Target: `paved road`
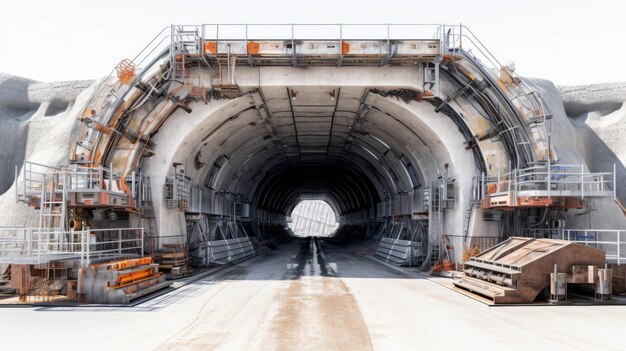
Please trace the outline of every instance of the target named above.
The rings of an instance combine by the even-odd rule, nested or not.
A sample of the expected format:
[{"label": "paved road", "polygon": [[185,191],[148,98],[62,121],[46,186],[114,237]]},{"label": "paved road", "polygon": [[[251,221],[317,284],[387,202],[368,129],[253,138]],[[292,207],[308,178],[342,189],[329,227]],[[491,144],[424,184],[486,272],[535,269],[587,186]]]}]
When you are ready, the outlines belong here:
[{"label": "paved road", "polygon": [[281,249],[225,269],[134,307],[30,308],[14,308],[0,309],[0,341],[4,348],[54,350],[80,349],[87,350],[275,350],[474,350],[527,349],[544,350],[624,350],[626,346],[626,306],[576,306],[489,307],[417,275],[409,269],[390,267],[368,256],[321,244],[315,241],[302,240],[285,245]]}]

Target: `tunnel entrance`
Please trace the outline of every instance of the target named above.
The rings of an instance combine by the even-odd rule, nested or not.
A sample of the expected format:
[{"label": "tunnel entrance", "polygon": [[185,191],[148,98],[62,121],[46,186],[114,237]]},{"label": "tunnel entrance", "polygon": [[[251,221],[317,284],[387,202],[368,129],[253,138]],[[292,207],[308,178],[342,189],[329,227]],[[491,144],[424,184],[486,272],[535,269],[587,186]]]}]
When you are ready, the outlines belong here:
[{"label": "tunnel entrance", "polygon": [[336,214],[328,203],[322,200],[303,200],[295,206],[287,220],[290,228],[296,236],[303,237],[312,236],[325,237],[333,235],[338,226],[336,218]]},{"label": "tunnel entrance", "polygon": [[[311,39],[285,38],[280,39],[224,38],[212,37],[212,25],[170,27],[170,33],[150,44],[170,43],[164,50],[144,50],[147,56],[134,63],[124,59],[116,68],[118,79],[103,82],[81,118],[82,124],[70,138],[71,180],[88,174],[87,187],[77,187],[66,212],[69,220],[93,228],[130,227],[145,234],[156,250],[178,245],[188,251],[194,263],[201,265],[237,260],[254,253],[254,248],[275,247],[290,239],[289,219],[298,204],[307,200],[324,200],[334,213],[338,224],[332,239],[338,242],[370,241],[377,244],[378,255],[396,263],[429,267],[439,260],[460,261],[466,249],[476,246],[488,247],[509,235],[542,225],[552,229],[564,216],[562,210],[584,208],[584,199],[610,196],[606,175],[560,165],[548,129],[551,119],[540,95],[514,72],[514,66],[500,66],[478,40],[470,40],[476,51],[461,47],[460,37],[473,36],[461,26],[433,26],[434,34],[409,38],[371,39],[355,38]],[[35,205],[41,190],[36,184],[30,189],[26,186],[21,198]],[[63,186],[54,189],[54,196],[63,196]],[[108,194],[93,200],[103,188]],[[53,207],[40,201],[39,208]]]},{"label": "tunnel entrance", "polygon": [[[464,26],[436,26],[430,36],[392,38],[389,24],[384,39],[347,37],[339,24],[339,37],[324,40],[313,36],[298,38],[293,24],[290,38],[258,39],[248,36],[233,39],[211,34],[212,25],[170,27],[169,34],[162,31],[134,61],[124,59],[116,68],[117,77],[100,81],[82,110],[71,112],[82,122],[69,133],[69,164],[43,164],[26,160],[15,186],[14,198],[39,211],[39,227],[7,229],[16,240],[0,252],[7,262],[57,263],[67,258],[68,270],[86,269],[93,260],[108,260],[112,268],[133,265],[154,283],[161,282],[163,273],[153,270],[152,256],[172,275],[189,275],[188,266],[209,266],[237,262],[292,241],[293,233],[310,236],[328,232],[326,221],[304,216],[297,205],[310,200],[325,201],[337,223],[332,237],[323,240],[352,249],[357,245],[384,260],[399,265],[452,268],[472,252],[491,247],[511,235],[592,239],[603,245],[621,245],[608,231],[573,236],[563,228],[580,225],[579,210],[593,211],[588,199],[606,200],[599,207],[603,219],[622,215],[616,203],[617,184],[614,172],[590,172],[571,141],[561,104],[552,112],[536,88],[516,74],[514,65],[501,66]],[[135,288],[148,286],[129,273],[118,280],[120,287],[130,284],[129,290],[118,290],[108,301],[124,301],[136,297]],[[313,258],[320,252],[316,237],[307,237]],[[110,285],[103,279],[90,297],[104,298],[97,293]],[[552,119],[559,119],[558,138],[552,138]],[[151,257],[127,262],[113,262],[138,255]],[[574,164],[560,163],[556,150],[566,159]],[[475,47],[461,46],[463,36]]]},{"label": "tunnel entrance", "polygon": [[[144,158],[142,171],[152,179],[165,179],[165,203],[157,207],[159,231],[178,232],[183,218],[190,226],[189,242],[198,245],[207,240],[230,240],[240,236],[251,236],[264,243],[285,235],[284,230],[290,226],[296,235],[319,236],[332,233],[336,242],[348,243],[357,240],[402,240],[413,243],[409,259],[414,264],[430,262],[428,241],[435,242],[442,231],[461,232],[464,221],[462,209],[469,205],[467,195],[478,172],[474,152],[465,147],[463,134],[449,116],[436,111],[432,103],[419,97],[415,90],[401,88],[413,69],[388,70],[383,68],[345,71],[341,82],[332,79],[340,71],[310,66],[306,71],[292,68],[239,68],[241,93],[237,97],[215,99],[206,103],[189,101],[187,110],[178,108],[154,136],[155,152],[163,157]],[[332,212],[337,222],[336,227],[326,223],[328,218],[303,217],[296,205],[315,199]],[[245,78],[259,73],[269,81],[283,74],[293,75],[293,85],[276,85],[263,80],[255,86],[243,87]],[[371,87],[384,77],[395,80],[394,85],[384,90]],[[174,192],[187,187],[190,195],[179,200]],[[360,82],[366,71],[372,81]],[[306,83],[309,74],[315,76],[314,84]],[[160,198],[158,186],[152,190]]]}]

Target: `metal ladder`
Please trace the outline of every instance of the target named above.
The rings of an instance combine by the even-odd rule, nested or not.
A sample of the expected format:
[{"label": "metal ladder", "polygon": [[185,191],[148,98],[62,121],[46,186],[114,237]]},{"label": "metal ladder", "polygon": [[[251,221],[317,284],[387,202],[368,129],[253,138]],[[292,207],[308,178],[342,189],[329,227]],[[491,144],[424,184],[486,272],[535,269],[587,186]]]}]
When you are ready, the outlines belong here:
[{"label": "metal ladder", "polygon": [[430,267],[433,267],[439,260],[441,255],[440,254],[440,246],[438,240],[437,242],[433,244],[432,249],[430,260]]},{"label": "metal ladder", "polygon": [[[43,180],[41,189],[39,221],[39,238],[45,233],[46,249],[49,250],[53,247],[57,250],[62,250],[64,243],[64,235],[66,228],[67,202],[67,185],[65,173],[60,174],[54,173],[47,173],[43,174]],[[57,236],[58,244],[50,243],[52,233]],[[60,193],[61,199],[57,199]],[[48,190],[48,184],[50,184],[50,189]],[[59,190],[58,185],[62,185]],[[41,245],[41,241],[38,243]]]},{"label": "metal ladder", "polygon": [[429,244],[431,248],[430,263],[429,261],[431,267],[440,259],[440,251],[439,236],[441,233],[442,209],[441,196],[441,185],[440,181],[434,181],[431,185],[429,193],[428,210],[429,213],[428,231]]},{"label": "metal ladder", "polygon": [[150,177],[141,178],[140,194],[139,192],[138,197],[140,201],[140,212],[142,227],[144,227],[144,223],[148,225],[143,235],[148,239],[149,245],[145,248],[147,252],[151,254],[155,251],[159,249],[158,234],[158,227],[156,223],[156,217],[154,211],[151,188]]},{"label": "metal ladder", "polygon": [[172,38],[170,50],[170,61],[173,75],[171,79],[183,81],[187,78],[186,63],[186,59],[188,55],[200,55],[200,37],[198,27],[193,27],[193,29],[187,29],[184,27],[176,26],[172,26]]}]

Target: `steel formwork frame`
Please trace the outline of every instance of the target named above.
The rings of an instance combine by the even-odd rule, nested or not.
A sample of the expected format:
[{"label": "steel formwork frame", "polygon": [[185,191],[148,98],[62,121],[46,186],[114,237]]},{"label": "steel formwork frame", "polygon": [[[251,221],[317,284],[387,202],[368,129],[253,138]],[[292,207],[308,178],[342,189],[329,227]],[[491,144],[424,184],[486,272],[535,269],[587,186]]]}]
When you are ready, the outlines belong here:
[{"label": "steel formwork frame", "polygon": [[[513,167],[508,168],[513,173],[548,163],[547,185],[546,189],[548,198],[557,197],[551,193],[553,184],[550,163],[557,160],[551,144],[549,113],[540,96],[509,66],[503,66],[476,36],[465,25],[425,24],[314,24],[223,24],[173,25],[166,27],[132,60],[138,68],[145,62],[151,62],[138,71],[134,81],[127,85],[115,83],[91,119],[105,123],[117,112],[124,94],[138,82],[144,72],[153,69],[152,64],[159,63],[164,70],[157,76],[157,82],[171,81],[178,75],[184,79],[175,92],[192,97],[204,88],[201,76],[191,77],[187,65],[218,66],[221,80],[222,65],[227,65],[230,78],[238,61],[259,66],[264,55],[256,44],[264,40],[274,43],[283,42],[285,46],[284,56],[278,64],[298,66],[311,65],[347,65],[351,56],[350,42],[359,43],[376,42],[384,49],[367,63],[373,66],[387,65],[396,53],[393,46],[404,39],[399,39],[392,33],[395,28],[410,27],[428,30],[430,34],[413,37],[415,41],[439,43],[436,52],[424,54],[420,63],[435,64],[432,89],[435,96],[440,96],[438,80],[440,64],[452,64],[460,58],[475,66],[502,98],[508,112],[505,129],[500,136],[510,135],[516,156]],[[605,181],[585,180],[589,175],[582,170],[581,177],[580,197],[606,196]],[[322,53],[327,58],[307,60],[307,53],[298,52],[298,42],[313,42],[334,43],[332,48]],[[377,40],[353,38],[347,33],[351,27],[375,27],[384,34]],[[323,27],[330,27],[336,33],[325,38],[307,38],[297,32],[308,26],[316,31]],[[90,130],[75,138],[77,147],[92,146],[103,136]],[[267,28],[286,28],[288,34],[272,39],[251,33],[260,27]],[[526,179],[518,181],[516,187],[524,188],[541,185],[546,181]],[[89,156],[86,164],[99,167],[98,154],[87,148]],[[234,28],[243,29],[243,35],[232,37],[224,35],[224,28]],[[129,166],[125,163],[122,177],[139,163],[138,159]],[[585,188],[599,183],[602,189],[597,194]],[[232,45],[226,50],[220,50],[220,44]],[[172,199],[177,198],[174,194],[178,189],[172,186]],[[169,61],[169,67],[158,59],[164,58]],[[235,52],[235,44],[240,45],[241,52]],[[543,176],[540,171],[535,171],[534,176]],[[167,99],[177,98],[172,93]],[[541,196],[527,191],[530,196]],[[483,183],[492,180],[485,178]]]}]

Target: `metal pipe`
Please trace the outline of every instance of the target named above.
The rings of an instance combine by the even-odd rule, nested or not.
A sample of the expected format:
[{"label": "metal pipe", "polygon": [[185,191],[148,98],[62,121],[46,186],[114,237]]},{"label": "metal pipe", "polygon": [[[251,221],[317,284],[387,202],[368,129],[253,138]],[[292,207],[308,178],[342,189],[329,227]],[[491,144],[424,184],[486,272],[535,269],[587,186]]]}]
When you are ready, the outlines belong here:
[{"label": "metal pipe", "polygon": [[614,163],[613,166],[613,193],[614,201],[617,201],[616,188],[616,163]]},{"label": "metal pipe", "polygon": [[581,194],[581,198],[584,199],[584,165],[581,164]]},{"label": "metal pipe", "polygon": [[548,197],[550,200],[551,196],[551,165],[549,160],[547,165],[548,171],[548,178],[547,185]]},{"label": "metal pipe", "polygon": [[131,182],[131,198],[136,199],[136,188],[135,175],[136,175],[135,171],[132,171],[131,176],[132,177]]},{"label": "metal pipe", "polygon": [[617,232],[617,264],[620,265],[621,263],[621,252],[620,248],[621,244],[621,232],[619,229]]}]

